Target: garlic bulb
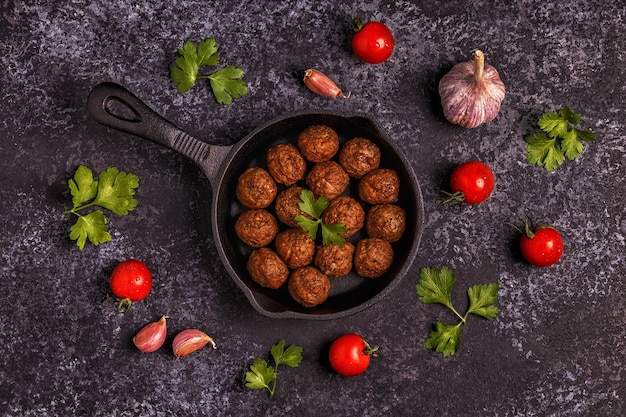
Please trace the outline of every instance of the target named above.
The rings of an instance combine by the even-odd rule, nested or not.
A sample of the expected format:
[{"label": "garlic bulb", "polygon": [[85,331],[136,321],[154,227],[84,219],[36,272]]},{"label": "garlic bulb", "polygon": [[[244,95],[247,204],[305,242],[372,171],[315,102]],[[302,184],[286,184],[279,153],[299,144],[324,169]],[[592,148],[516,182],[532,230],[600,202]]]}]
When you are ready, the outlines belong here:
[{"label": "garlic bulb", "polygon": [[467,128],[473,128],[483,123],[493,120],[499,112],[501,104],[505,96],[505,87],[495,67],[484,64],[484,53],[477,49],[474,53],[474,61],[458,63],[439,81],[439,93],[441,97],[441,101],[446,119],[451,122]]}]

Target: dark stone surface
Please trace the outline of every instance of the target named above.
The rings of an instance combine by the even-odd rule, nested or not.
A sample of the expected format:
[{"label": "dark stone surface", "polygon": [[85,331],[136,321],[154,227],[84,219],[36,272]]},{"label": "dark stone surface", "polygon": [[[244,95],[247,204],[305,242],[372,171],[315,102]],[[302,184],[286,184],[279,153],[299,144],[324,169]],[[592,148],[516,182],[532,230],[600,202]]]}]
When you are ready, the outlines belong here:
[{"label": "dark stone surface", "polygon": [[[626,90],[626,12],[623,2],[583,1],[424,1],[339,2],[299,0],[279,2],[238,1],[8,1],[0,5],[1,74],[0,131],[0,278],[2,287],[0,309],[0,415],[9,416],[329,415],[394,416],[622,416],[625,410],[626,297],[625,292]],[[425,233],[411,272],[386,299],[357,315],[334,321],[275,320],[256,313],[220,263],[210,228],[211,185],[191,161],[165,148],[100,126],[87,115],[84,102],[91,88],[102,80],[119,82],[193,136],[218,144],[234,144],[255,127],[286,112],[309,109],[364,111],[380,122],[412,164],[420,180],[426,207]],[[79,251],[67,235],[73,219],[61,213],[71,204],[66,182],[80,163],[98,172],[112,165],[140,176],[139,207],[125,218],[110,217],[111,242]],[[461,351],[448,359],[423,347],[433,322],[453,319],[443,307],[421,305],[414,290],[420,267],[448,265],[458,278],[453,300],[463,308],[465,287],[499,280],[501,312],[494,321],[470,320],[463,330]],[[470,131],[450,124],[443,118],[436,88],[438,79],[458,61],[468,60],[474,48],[483,48],[487,61],[499,70],[508,90],[500,115],[492,122]],[[184,95],[177,93],[167,76],[178,49],[186,39],[198,40],[215,35],[224,63],[243,67],[251,94],[228,107],[217,105],[202,83]],[[550,173],[526,163],[523,137],[533,132],[539,115],[566,105],[583,114],[582,127],[594,129],[599,141],[587,145],[582,156]],[[516,232],[508,225],[520,210],[563,231],[566,245],[564,258],[553,267],[538,270],[522,262],[514,249]],[[439,195],[453,166],[473,157],[491,164],[497,178],[496,191],[486,203],[473,207],[441,206]],[[117,262],[132,257],[144,260],[154,271],[155,283],[151,297],[119,316],[107,296],[109,274]],[[350,15],[356,12],[388,23],[396,37],[396,50],[389,62],[376,66],[360,63],[350,51]],[[305,348],[299,369],[280,368],[276,397],[244,388],[244,373],[255,356],[268,357],[270,346],[281,338]],[[325,358],[331,340],[350,330],[383,347],[366,374],[348,380],[332,373]],[[170,315],[168,345],[154,354],[140,354],[130,343],[135,331],[162,314]],[[219,347],[176,360],[169,346],[174,333],[188,327],[200,327],[216,339]],[[353,95],[347,100],[331,100],[312,95],[301,83],[302,72],[311,66],[325,72]]]}]

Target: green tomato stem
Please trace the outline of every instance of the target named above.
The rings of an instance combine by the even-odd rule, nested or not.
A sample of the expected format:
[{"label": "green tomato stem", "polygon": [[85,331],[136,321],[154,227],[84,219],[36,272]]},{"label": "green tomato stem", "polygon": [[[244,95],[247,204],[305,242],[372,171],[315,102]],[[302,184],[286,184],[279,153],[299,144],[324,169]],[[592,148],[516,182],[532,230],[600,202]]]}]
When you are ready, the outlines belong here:
[{"label": "green tomato stem", "polygon": [[446,204],[451,202],[455,202],[462,203],[465,201],[465,196],[463,192],[459,191],[453,193],[446,191],[442,191],[442,193],[446,195],[446,198],[442,199],[442,203]]},{"label": "green tomato stem", "polygon": [[353,16],[352,21],[352,28],[355,33],[358,32],[363,29],[364,25],[362,18],[357,16]]},{"label": "green tomato stem", "polygon": [[129,298],[122,298],[124,299],[120,299],[116,309],[117,314],[129,311],[132,305],[132,300]]}]

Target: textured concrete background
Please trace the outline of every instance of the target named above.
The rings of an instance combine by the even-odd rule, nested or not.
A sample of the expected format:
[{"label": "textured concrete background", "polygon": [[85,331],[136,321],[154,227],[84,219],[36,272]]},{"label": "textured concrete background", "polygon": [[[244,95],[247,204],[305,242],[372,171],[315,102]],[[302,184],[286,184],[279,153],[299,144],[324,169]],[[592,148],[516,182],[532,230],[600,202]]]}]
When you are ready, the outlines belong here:
[{"label": "textured concrete background", "polygon": [[[471,1],[392,1],[344,2],[299,0],[267,3],[249,0],[207,1],[8,1],[0,3],[0,51],[2,98],[0,102],[0,298],[0,416],[170,416],[174,415],[273,416],[622,416],[626,411],[626,296],[625,292],[626,110],[626,7],[623,1]],[[413,165],[425,194],[426,222],[421,248],[411,271],[386,299],[360,314],[336,321],[274,320],[256,313],[227,274],[218,257],[210,229],[210,185],[191,161],[157,145],[102,127],[87,116],[84,103],[91,88],[102,80],[120,82],[170,120],[194,136],[213,143],[232,144],[269,119],[297,109],[364,110],[381,123]],[[112,165],[140,176],[137,210],[124,218],[109,217],[114,241],[81,251],[67,238],[72,219],[61,214],[71,204],[66,182],[80,163],[98,172]],[[448,265],[458,278],[453,300],[463,309],[467,286],[499,280],[501,312],[494,321],[472,320],[463,329],[461,351],[448,359],[423,347],[433,322],[451,318],[443,307],[421,305],[414,290],[420,267]],[[497,67],[508,90],[500,115],[493,122],[469,131],[444,120],[435,85],[455,62],[468,60],[476,47],[485,50],[487,62]],[[185,95],[178,94],[167,76],[178,49],[187,38],[196,41],[213,35],[217,40],[223,63],[243,67],[251,93],[228,107],[217,105],[206,87],[198,85]],[[526,163],[523,136],[534,132],[539,115],[566,105],[583,114],[582,127],[594,129],[599,141],[587,145],[582,156],[550,173]],[[554,267],[539,270],[522,262],[514,248],[516,233],[508,224],[521,211],[559,228],[565,236],[565,257]],[[170,335],[187,327],[201,327],[220,345],[177,361],[168,346],[153,354],[140,354],[130,343],[136,330],[163,314],[170,315]],[[443,206],[438,201],[452,167],[473,157],[491,164],[497,178],[496,190],[488,201],[476,207]],[[146,261],[155,273],[153,294],[124,315],[116,315],[107,294],[108,276],[118,261],[132,257]],[[363,64],[350,52],[350,16],[356,13],[388,23],[396,36],[396,49],[390,61],[377,66]],[[245,371],[255,356],[268,357],[270,346],[281,338],[304,347],[301,367],[280,369],[276,397],[244,388]],[[324,357],[333,338],[350,330],[383,347],[367,373],[347,380],[333,373]],[[301,82],[302,72],[310,66],[326,72],[352,97],[335,101],[312,95]]]}]

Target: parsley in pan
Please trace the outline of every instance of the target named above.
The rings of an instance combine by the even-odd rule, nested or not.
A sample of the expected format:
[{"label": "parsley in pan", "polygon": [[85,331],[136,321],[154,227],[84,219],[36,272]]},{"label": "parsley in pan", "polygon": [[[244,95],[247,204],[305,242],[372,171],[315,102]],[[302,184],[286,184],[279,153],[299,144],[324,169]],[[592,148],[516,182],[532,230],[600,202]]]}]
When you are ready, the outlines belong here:
[{"label": "parsley in pan", "polygon": [[322,232],[322,240],[324,245],[329,245],[331,244],[340,245],[344,243],[344,239],[341,235],[347,232],[344,225],[340,223],[334,224],[328,224],[321,222],[322,214],[329,204],[328,198],[321,196],[316,200],[313,193],[309,190],[303,190],[300,195],[301,201],[299,205],[300,210],[313,217],[313,220],[302,215],[296,215],[295,220],[302,229],[308,233],[310,238],[315,240],[317,235],[318,226],[321,226]]}]

